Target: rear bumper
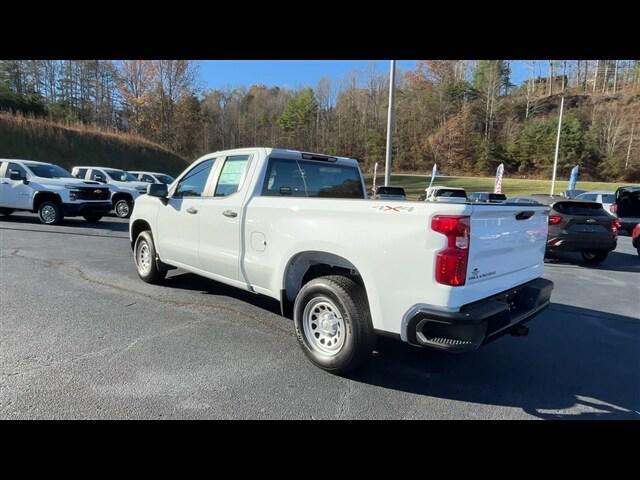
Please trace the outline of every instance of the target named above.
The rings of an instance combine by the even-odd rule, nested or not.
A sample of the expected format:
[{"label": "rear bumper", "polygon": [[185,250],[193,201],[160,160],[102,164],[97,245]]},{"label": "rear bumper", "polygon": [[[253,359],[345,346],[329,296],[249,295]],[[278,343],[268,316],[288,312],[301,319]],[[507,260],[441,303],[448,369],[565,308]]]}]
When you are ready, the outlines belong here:
[{"label": "rear bumper", "polygon": [[462,307],[456,312],[448,312],[426,307],[419,307],[403,320],[401,338],[411,344],[422,347],[459,353],[471,351],[507,333],[515,327],[528,321],[549,305],[553,284],[550,280],[539,278],[509,290]]},{"label": "rear bumper", "polygon": [[94,214],[100,214],[105,215],[111,211],[112,207],[111,202],[94,202],[90,203],[80,203],[76,204],[64,203],[62,204],[63,216],[76,216]]},{"label": "rear bumper", "polygon": [[617,238],[610,234],[586,235],[571,234],[573,235],[556,235],[550,236],[547,242],[547,251],[581,252],[586,251],[612,251],[616,249],[617,245]]}]

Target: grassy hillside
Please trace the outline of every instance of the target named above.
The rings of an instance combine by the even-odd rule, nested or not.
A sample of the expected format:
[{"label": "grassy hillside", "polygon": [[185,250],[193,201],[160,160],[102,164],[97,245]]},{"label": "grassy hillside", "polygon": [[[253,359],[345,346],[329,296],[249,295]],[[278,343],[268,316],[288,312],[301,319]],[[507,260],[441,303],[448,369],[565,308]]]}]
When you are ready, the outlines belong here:
[{"label": "grassy hillside", "polygon": [[[508,196],[527,195],[535,193],[550,193],[551,180],[524,180],[505,177],[503,181],[503,192]],[[433,185],[464,187],[468,193],[478,191],[493,191],[495,177],[437,177]],[[404,187],[409,198],[415,199],[424,192],[430,180],[430,176],[416,175],[391,175],[391,185]],[[577,188],[583,190],[592,190],[615,191],[623,183],[590,182],[578,181]],[[556,193],[560,193],[567,188],[568,180],[556,181]],[[372,184],[372,176],[367,174],[366,178],[369,192]],[[379,186],[384,182],[384,176],[378,176],[377,182]]]},{"label": "grassy hillside", "polygon": [[128,170],[145,170],[162,172],[175,175],[181,172],[188,164],[186,160],[161,146],[135,136],[82,126],[66,126],[42,119],[34,119],[0,112],[0,158],[21,158],[54,163],[69,169],[75,165],[95,165],[106,166]]}]

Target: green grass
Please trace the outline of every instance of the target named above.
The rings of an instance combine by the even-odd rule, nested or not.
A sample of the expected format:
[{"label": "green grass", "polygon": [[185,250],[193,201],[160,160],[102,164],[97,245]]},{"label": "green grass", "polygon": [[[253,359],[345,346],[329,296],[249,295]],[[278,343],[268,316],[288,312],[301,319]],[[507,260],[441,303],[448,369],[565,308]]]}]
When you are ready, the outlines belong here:
[{"label": "green grass", "polygon": [[69,170],[76,165],[91,165],[112,167],[128,170],[143,170],[161,172],[176,176],[188,166],[187,161],[175,153],[159,145],[136,136],[122,133],[102,130],[88,126],[66,126],[43,119],[36,119],[18,116],[0,112],[0,158],[14,158],[35,160],[57,164]]},{"label": "green grass", "polygon": [[[550,193],[551,180],[530,180],[516,179],[503,177],[502,191],[508,196],[515,196],[528,195],[536,193]],[[493,192],[495,177],[436,177],[433,185],[463,187],[469,193],[477,191],[488,191]],[[409,199],[415,199],[424,192],[430,180],[430,176],[414,175],[392,175],[390,184],[394,186],[400,186],[404,188]],[[592,190],[615,191],[619,186],[626,185],[621,183],[593,182],[578,181],[577,188],[583,190]],[[556,181],[556,194],[566,190],[568,186],[568,180]],[[372,175],[365,175],[370,193],[372,185]],[[378,175],[377,184],[381,185],[384,181],[384,176]]]}]

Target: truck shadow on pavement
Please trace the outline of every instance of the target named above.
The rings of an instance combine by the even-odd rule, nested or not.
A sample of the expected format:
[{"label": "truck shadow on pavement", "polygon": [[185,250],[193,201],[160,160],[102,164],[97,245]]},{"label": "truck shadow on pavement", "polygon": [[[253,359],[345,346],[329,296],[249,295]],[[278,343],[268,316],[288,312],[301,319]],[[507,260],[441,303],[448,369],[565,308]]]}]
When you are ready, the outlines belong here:
[{"label": "truck shadow on pavement", "polygon": [[[530,323],[530,336],[523,338],[506,336],[471,353],[459,355],[427,351],[388,339],[379,339],[378,350],[369,367],[351,376],[352,380],[419,395],[480,404],[520,408],[530,415],[543,419],[640,419],[640,318],[634,318],[560,304],[554,304]],[[477,418],[484,418],[483,409],[478,409]]]},{"label": "truck shadow on pavement", "polygon": [[574,265],[596,271],[636,272],[640,273],[640,259],[639,255],[612,251],[605,261],[599,265],[595,266],[590,266],[585,263],[579,254],[569,253],[558,253],[553,257],[549,257],[545,258],[545,263],[551,265]]},{"label": "truck shadow on pavement", "polygon": [[251,304],[257,307],[278,315],[280,314],[280,305],[278,301],[266,296],[253,293],[230,286],[224,284],[192,273],[185,273],[171,274],[171,271],[163,284],[168,287],[193,291],[198,291],[207,294],[232,298]]},{"label": "truck shadow on pavement", "polygon": [[[459,355],[434,352],[410,346],[402,342],[380,337],[376,351],[367,367],[350,375],[352,381],[419,395],[479,404],[518,408],[535,417],[543,419],[640,419],[640,319],[562,304],[553,304],[531,322],[529,336],[522,338],[506,336],[472,353]],[[278,315],[280,311],[278,302],[270,298],[236,289],[191,273],[177,273],[167,277],[166,286],[233,298]],[[481,409],[476,418],[486,418]]]}]

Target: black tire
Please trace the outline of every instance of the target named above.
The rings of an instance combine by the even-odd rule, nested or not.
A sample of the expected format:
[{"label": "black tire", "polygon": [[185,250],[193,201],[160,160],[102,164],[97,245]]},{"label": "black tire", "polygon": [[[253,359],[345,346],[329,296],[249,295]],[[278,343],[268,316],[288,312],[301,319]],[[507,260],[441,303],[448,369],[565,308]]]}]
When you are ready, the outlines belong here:
[{"label": "black tire", "polygon": [[88,222],[98,222],[102,219],[103,215],[99,214],[87,214],[89,215],[84,215],[85,220]]},{"label": "black tire", "polygon": [[[336,275],[315,278],[303,286],[296,297],[294,305],[294,322],[297,338],[306,356],[318,367],[333,374],[342,375],[360,367],[368,361],[374,348],[376,339],[372,324],[369,307],[364,289],[348,277]],[[321,351],[313,345],[313,341],[309,340],[305,333],[305,307],[324,302],[328,299],[336,307],[344,324],[344,338],[342,344],[336,352],[330,355]],[[311,334],[318,336],[318,330],[314,330]],[[310,310],[311,318],[315,310]]]},{"label": "black tire", "polygon": [[129,200],[125,199],[120,199],[114,203],[114,211],[117,217],[121,218],[125,218],[125,219],[130,217],[132,212],[132,204]]},{"label": "black tire", "polygon": [[[134,260],[139,277],[144,281],[151,284],[157,284],[163,281],[167,272],[166,270],[159,269],[156,260],[156,251],[151,232],[147,230],[140,233],[136,239],[134,250]],[[141,264],[139,254],[145,244],[148,249],[148,255],[150,259],[150,263],[146,269]]]},{"label": "black tire", "polygon": [[51,201],[45,201],[39,205],[38,210],[38,215],[41,223],[48,225],[58,225],[62,222],[63,218],[63,213],[61,208],[59,204],[55,202]]},{"label": "black tire", "polygon": [[13,209],[5,208],[0,208],[0,215],[4,216],[8,216],[12,214],[14,211]]},{"label": "black tire", "polygon": [[590,265],[597,265],[603,262],[608,256],[608,252],[604,251],[592,251],[588,252],[581,252],[582,257],[585,262]]}]

